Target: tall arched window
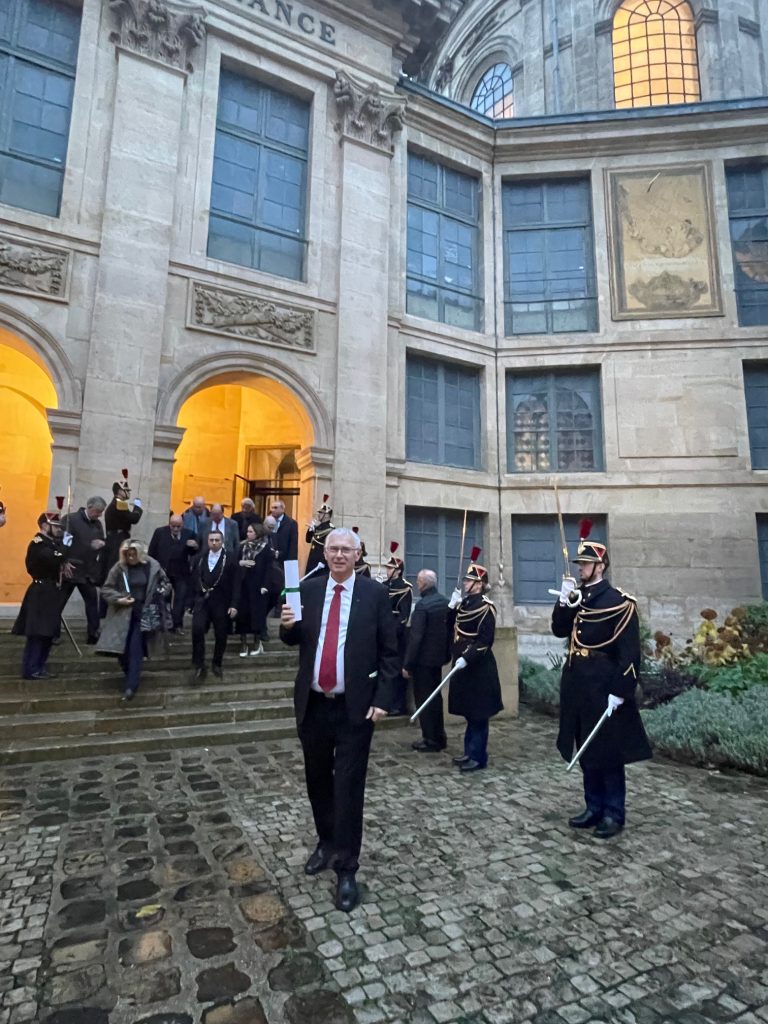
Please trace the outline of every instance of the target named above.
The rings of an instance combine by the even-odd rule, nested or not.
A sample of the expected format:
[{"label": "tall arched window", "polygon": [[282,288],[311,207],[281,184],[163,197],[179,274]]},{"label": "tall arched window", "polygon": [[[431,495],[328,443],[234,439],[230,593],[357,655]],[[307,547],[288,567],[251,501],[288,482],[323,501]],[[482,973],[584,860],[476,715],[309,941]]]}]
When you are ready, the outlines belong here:
[{"label": "tall arched window", "polygon": [[496,63],[485,72],[476,88],[471,101],[471,108],[479,113],[494,119],[511,118],[514,112],[513,87],[513,77],[511,67],[505,63]]},{"label": "tall arched window", "polygon": [[612,40],[613,48],[615,103],[617,107],[639,107],[700,101],[701,99],[694,17],[688,0],[624,0],[614,15]]}]

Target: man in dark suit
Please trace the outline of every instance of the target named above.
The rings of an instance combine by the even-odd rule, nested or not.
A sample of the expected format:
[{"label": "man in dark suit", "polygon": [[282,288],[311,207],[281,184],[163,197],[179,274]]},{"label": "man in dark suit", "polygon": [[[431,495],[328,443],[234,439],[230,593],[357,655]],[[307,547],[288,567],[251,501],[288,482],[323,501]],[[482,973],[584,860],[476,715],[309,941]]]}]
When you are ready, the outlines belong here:
[{"label": "man in dark suit", "polygon": [[[417,577],[417,586],[420,598],[412,613],[410,631],[404,660],[403,677],[413,679],[415,705],[419,707],[440,684],[442,667],[450,658],[447,623],[448,601],[437,589],[437,575],[431,570],[422,568]],[[444,750],[447,742],[444,726],[442,695],[437,697],[424,709],[419,719],[423,739],[412,744],[413,749],[420,752],[431,752]]]},{"label": "man in dark suit", "polygon": [[333,866],[337,874],[336,907],[349,913],[360,899],[355,878],[362,839],[364,793],[369,752],[375,723],[386,715],[399,665],[395,627],[386,592],[378,583],[355,574],[354,567],[360,551],[360,540],[350,529],[334,529],[326,539],[325,550],[330,575],[307,580],[301,585],[302,618],[298,623],[289,605],[283,605],[280,636],[286,644],[300,647],[300,663],[295,683],[294,700],[299,737],[304,751],[306,782],[318,837],[318,845],[304,867],[309,876]]},{"label": "man in dark suit", "polygon": [[240,543],[240,534],[237,524],[231,519],[224,516],[222,504],[213,504],[211,508],[210,519],[201,526],[199,533],[199,539],[203,553],[207,547],[207,536],[213,532],[221,532],[223,539],[224,550],[232,560],[236,560]]},{"label": "man in dark suit", "polygon": [[264,519],[256,512],[256,506],[252,499],[248,497],[244,497],[241,502],[241,510],[232,516],[232,520],[237,525],[241,542],[246,539],[248,526],[262,524]]},{"label": "man in dark suit", "polygon": [[184,528],[182,516],[175,514],[170,517],[168,526],[156,528],[149,544],[148,555],[159,562],[173,586],[173,602],[172,609],[173,631],[182,635],[183,616],[187,603],[192,560],[200,548],[192,530]]},{"label": "man in dark suit", "polygon": [[239,590],[239,569],[236,559],[229,556],[223,548],[223,534],[215,530],[208,534],[207,547],[197,559],[192,574],[192,591],[194,598],[192,633],[193,683],[202,683],[206,678],[205,655],[205,635],[212,624],[214,631],[215,641],[211,672],[218,678],[223,678],[222,665],[229,633],[229,620],[236,617],[237,609],[234,605],[234,599]]},{"label": "man in dark suit", "polygon": [[276,524],[271,537],[271,543],[276,553],[276,557],[281,566],[287,561],[298,560],[298,523],[285,513],[285,505],[282,500],[274,499],[270,507],[270,514],[274,517]]}]

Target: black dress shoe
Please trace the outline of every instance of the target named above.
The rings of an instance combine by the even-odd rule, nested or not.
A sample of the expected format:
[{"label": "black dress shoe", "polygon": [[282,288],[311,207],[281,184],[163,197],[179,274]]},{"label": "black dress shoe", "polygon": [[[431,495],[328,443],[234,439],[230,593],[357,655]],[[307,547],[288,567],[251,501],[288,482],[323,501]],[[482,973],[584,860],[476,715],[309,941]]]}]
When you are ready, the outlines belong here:
[{"label": "black dress shoe", "polygon": [[615,819],[609,816],[605,816],[600,821],[592,834],[597,838],[604,839],[608,839],[618,834],[623,828],[623,824],[621,824]]},{"label": "black dress shoe", "polygon": [[212,672],[215,677],[222,679],[223,675],[222,667],[220,665],[212,664]]},{"label": "black dress shoe", "polygon": [[467,763],[470,759],[466,754],[461,756],[453,757],[452,762],[454,765],[459,767]]},{"label": "black dress shoe", "polygon": [[439,752],[442,748],[424,740],[412,742],[411,746],[414,751],[421,752]]},{"label": "black dress shoe", "polygon": [[133,700],[135,696],[135,691],[131,689],[126,689],[122,695],[120,699],[120,703],[127,703]]},{"label": "black dress shoe", "polygon": [[44,668],[39,671],[32,674],[31,678],[36,680],[57,678],[57,673],[47,668]]},{"label": "black dress shoe", "polygon": [[485,766],[469,758],[467,761],[459,765],[459,771],[462,773],[467,773],[484,770]]},{"label": "black dress shoe", "polygon": [[99,635],[97,634],[95,635],[89,635],[86,640],[86,645],[94,645],[98,643]]},{"label": "black dress shoe", "polygon": [[193,685],[201,685],[205,680],[207,676],[207,671],[205,667],[197,667],[192,671],[191,681]]},{"label": "black dress shoe", "polygon": [[601,819],[601,814],[593,812],[586,808],[584,811],[579,814],[568,819],[568,825],[573,828],[582,829],[594,827]]},{"label": "black dress shoe", "polygon": [[319,845],[309,858],[305,864],[304,869],[305,874],[309,876],[313,876],[330,867],[330,862],[331,858],[330,854]]},{"label": "black dress shoe", "polygon": [[352,911],[359,901],[359,892],[354,873],[348,872],[341,872],[338,876],[338,880],[335,904],[336,908],[340,910],[348,913]]}]

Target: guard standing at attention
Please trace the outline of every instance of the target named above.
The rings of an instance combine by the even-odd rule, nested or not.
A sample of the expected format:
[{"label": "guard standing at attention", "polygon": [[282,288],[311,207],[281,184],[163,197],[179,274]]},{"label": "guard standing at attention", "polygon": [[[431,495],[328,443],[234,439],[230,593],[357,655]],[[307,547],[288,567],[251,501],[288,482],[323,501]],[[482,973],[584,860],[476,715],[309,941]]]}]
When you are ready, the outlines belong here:
[{"label": "guard standing at attention", "polygon": [[[310,522],[307,529],[305,538],[306,542],[310,547],[305,568],[305,576],[314,571],[320,562],[325,563],[324,547],[327,536],[334,528],[332,521],[333,509],[328,505],[329,495],[324,493],[322,503],[316,511],[317,519]],[[320,575],[323,570],[317,570],[313,575]]]},{"label": "guard standing at attention", "polygon": [[394,698],[389,716],[399,716],[408,714],[407,703],[408,681],[402,676],[407,638],[407,628],[411,613],[413,596],[411,583],[404,578],[404,561],[394,555],[400,545],[393,540],[390,544],[390,559],[385,563],[386,579],[383,584],[387,589],[392,613],[396,625],[398,649],[398,676],[394,686]]}]

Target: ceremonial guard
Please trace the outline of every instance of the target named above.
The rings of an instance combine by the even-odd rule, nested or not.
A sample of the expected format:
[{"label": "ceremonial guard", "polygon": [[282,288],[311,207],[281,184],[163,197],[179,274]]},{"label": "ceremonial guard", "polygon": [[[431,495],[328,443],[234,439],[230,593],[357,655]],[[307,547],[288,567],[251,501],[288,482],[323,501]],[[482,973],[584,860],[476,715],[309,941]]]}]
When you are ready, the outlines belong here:
[{"label": "ceremonial guard", "polygon": [[603,575],[610,563],[605,544],[588,540],[592,522],[584,519],[580,525],[580,542],[574,563],[578,565],[580,581],[564,576],[559,599],[553,610],[552,631],[556,637],[569,637],[569,648],[561,679],[560,722],[557,746],[563,758],[568,762],[605,714],[603,723],[581,757],[586,810],[568,821],[573,828],[594,828],[594,836],[607,840],[622,830],[625,819],[625,764],[649,758],[652,753],[634,700],[641,658],[638,616],[635,599],[610,585]]},{"label": "ceremonial guard", "polygon": [[407,638],[407,629],[412,607],[412,585],[404,577],[404,561],[394,555],[399,546],[394,540],[390,544],[390,559],[385,563],[386,579],[383,585],[387,588],[391,611],[396,625],[398,652],[398,675],[394,688],[394,700],[390,712],[390,716],[407,715],[407,680],[402,676]]},{"label": "ceremonial guard", "polygon": [[[361,545],[357,560],[355,564],[354,569],[356,575],[371,578],[371,571],[370,566],[365,560],[367,554],[364,542],[360,539]],[[359,538],[359,526],[353,526],[352,530]]]},{"label": "ceremonial guard", "polygon": [[0,527],[5,526],[7,517],[6,512],[6,508],[3,502],[0,500]]},{"label": "ceremonial guard", "polygon": [[476,563],[480,553],[480,548],[473,548],[470,562],[463,584],[463,595],[458,589],[453,592],[449,605],[448,622],[452,645],[451,650],[453,667],[461,670],[450,680],[448,713],[464,717],[467,722],[464,740],[464,754],[453,759],[453,763],[465,774],[487,768],[488,759],[489,719],[503,710],[500,684],[496,662],[492,650],[495,634],[496,609],[486,595],[489,586],[487,569]]},{"label": "ceremonial guard", "polygon": [[22,678],[27,679],[45,679],[54,676],[46,667],[53,639],[59,634],[60,627],[61,605],[60,581],[67,568],[66,552],[61,543],[62,529],[58,513],[42,513],[37,520],[38,532],[29,544],[25,564],[32,581],[25,594],[12,633],[26,637],[22,663]]},{"label": "ceremonial guard", "polygon": [[104,524],[106,532],[106,543],[102,559],[102,569],[105,577],[119,560],[120,547],[124,541],[130,539],[132,527],[139,522],[143,514],[142,502],[138,499],[131,501],[131,492],[128,481],[128,468],[123,468],[121,472],[122,480],[112,484],[113,497],[104,511]]},{"label": "ceremonial guard", "polygon": [[[333,509],[328,505],[329,495],[324,493],[322,505],[316,511],[317,519],[310,522],[307,529],[305,539],[310,546],[305,569],[305,576],[314,571],[320,562],[325,563],[324,552],[325,541],[328,535],[334,528],[332,521]],[[318,570],[314,575],[319,575],[322,570]]]}]

